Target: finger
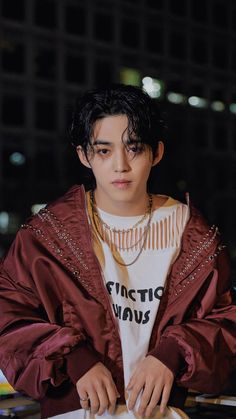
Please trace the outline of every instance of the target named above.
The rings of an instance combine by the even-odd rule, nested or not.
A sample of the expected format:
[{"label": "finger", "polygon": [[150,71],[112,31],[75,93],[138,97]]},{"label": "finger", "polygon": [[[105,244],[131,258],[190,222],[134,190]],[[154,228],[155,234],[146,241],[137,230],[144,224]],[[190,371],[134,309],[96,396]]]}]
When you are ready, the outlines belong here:
[{"label": "finger", "polygon": [[98,415],[102,415],[107,409],[109,405],[109,402],[107,394],[106,389],[102,387],[101,386],[97,392],[98,397],[99,401],[99,408],[97,412]]},{"label": "finger", "polygon": [[163,390],[161,398],[160,411],[163,415],[166,408],[170,395],[171,387],[171,385],[166,385]]},{"label": "finger", "polygon": [[137,398],[140,392],[142,391],[144,384],[143,382],[138,383],[132,387],[128,403],[128,409],[131,410],[133,409],[136,403]]},{"label": "finger", "polygon": [[89,398],[87,393],[83,393],[85,394],[79,395],[80,399],[80,402],[82,409],[89,410],[90,406],[89,408],[90,403]]},{"label": "finger", "polygon": [[145,384],[145,387],[142,395],[141,398],[138,410],[139,415],[142,416],[146,410],[147,406],[149,403],[152,396],[154,385],[148,384],[150,385]]},{"label": "finger", "polygon": [[91,391],[89,395],[90,401],[90,407],[91,413],[96,414],[99,409],[100,405],[99,399],[96,391],[92,390],[94,391]]},{"label": "finger", "polygon": [[145,412],[145,416],[151,416],[151,415],[156,407],[160,399],[161,393],[161,392],[160,388],[156,386],[153,391],[150,399],[146,409]]},{"label": "finger", "polygon": [[131,377],[128,384],[126,388],[126,390],[130,391],[133,387],[137,381],[136,376],[136,370]]},{"label": "finger", "polygon": [[109,406],[108,410],[110,414],[112,414],[114,413],[117,401],[117,397],[118,399],[120,396],[116,387],[113,381],[112,384],[106,388],[109,402]]},{"label": "finger", "polygon": [[134,377],[132,377],[129,382],[126,388],[129,392],[132,388],[135,382],[133,378]]}]

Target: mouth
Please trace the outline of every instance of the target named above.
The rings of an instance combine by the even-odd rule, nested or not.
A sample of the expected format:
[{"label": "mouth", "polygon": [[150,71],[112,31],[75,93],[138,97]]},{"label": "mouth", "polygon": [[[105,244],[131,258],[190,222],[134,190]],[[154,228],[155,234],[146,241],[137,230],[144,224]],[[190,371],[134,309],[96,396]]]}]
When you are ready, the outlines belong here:
[{"label": "mouth", "polygon": [[112,185],[120,189],[124,189],[128,187],[131,183],[131,181],[125,180],[120,180],[118,179],[114,181],[113,180]]}]

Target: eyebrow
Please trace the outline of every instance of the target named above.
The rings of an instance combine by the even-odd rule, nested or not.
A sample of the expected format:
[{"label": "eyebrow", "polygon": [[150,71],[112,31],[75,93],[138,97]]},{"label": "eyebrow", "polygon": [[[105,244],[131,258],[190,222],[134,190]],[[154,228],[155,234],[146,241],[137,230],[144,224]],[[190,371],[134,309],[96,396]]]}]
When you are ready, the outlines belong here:
[{"label": "eyebrow", "polygon": [[[113,145],[113,143],[107,140],[97,139],[97,141],[96,139],[92,145],[94,146],[99,145],[109,145],[109,146]],[[124,141],[124,144],[129,144],[140,143],[141,141],[137,139],[128,138],[127,141]]]},{"label": "eyebrow", "polygon": [[95,140],[93,144],[92,144],[93,146],[100,145],[112,145],[112,142],[110,142],[106,140]]}]

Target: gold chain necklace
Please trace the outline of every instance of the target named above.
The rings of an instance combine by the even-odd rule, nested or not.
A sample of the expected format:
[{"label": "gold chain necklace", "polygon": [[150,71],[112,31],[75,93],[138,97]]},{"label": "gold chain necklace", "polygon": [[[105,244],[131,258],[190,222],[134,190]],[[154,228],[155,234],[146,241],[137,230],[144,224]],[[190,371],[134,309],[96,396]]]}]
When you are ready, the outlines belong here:
[{"label": "gold chain necklace", "polygon": [[90,199],[92,211],[96,216],[101,224],[110,231],[113,231],[111,232],[119,234],[122,233],[127,233],[133,230],[145,220],[150,213],[152,209],[152,195],[150,194],[148,195],[149,197],[147,209],[145,213],[141,218],[140,220],[136,222],[133,226],[127,229],[116,229],[115,227],[111,227],[103,220],[102,219],[98,213],[97,208],[95,202],[94,193],[91,189],[90,194]]},{"label": "gold chain necklace", "polygon": [[121,233],[128,232],[134,230],[148,215],[148,221],[146,227],[144,228],[144,232],[139,240],[127,249],[125,250],[135,247],[143,238],[143,242],[140,250],[133,261],[127,264],[119,261],[112,252],[113,258],[119,265],[124,266],[130,266],[134,264],[138,259],[143,251],[147,239],[148,233],[150,227],[152,216],[152,196],[153,195],[149,194],[149,201],[147,210],[143,217],[131,228],[127,229],[119,230],[112,228],[106,223],[102,220],[98,213],[96,206],[94,195],[93,191],[90,191],[90,201],[92,212],[93,223],[95,227],[97,233],[102,241],[105,241],[100,231],[95,218],[95,214],[101,229],[101,225],[105,226],[108,230],[117,233]]}]

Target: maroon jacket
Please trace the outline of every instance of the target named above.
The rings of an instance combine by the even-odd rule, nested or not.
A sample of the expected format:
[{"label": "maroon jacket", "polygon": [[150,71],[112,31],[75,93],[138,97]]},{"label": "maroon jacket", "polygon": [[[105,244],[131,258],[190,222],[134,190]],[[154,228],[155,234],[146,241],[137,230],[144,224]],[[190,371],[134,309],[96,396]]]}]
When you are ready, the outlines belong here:
[{"label": "maroon jacket", "polygon": [[[97,362],[102,361],[110,371],[121,395],[120,403],[124,402],[124,389],[121,345],[116,321],[104,283],[100,267],[93,250],[90,229],[87,218],[84,187],[74,186],[59,200],[49,205],[22,227],[1,266],[0,277],[0,367],[15,389],[41,401],[42,418],[81,408],[75,385],[76,381]],[[174,264],[167,280],[150,341],[149,353],[157,357],[173,371],[176,377],[169,404],[175,406],[182,406],[186,395],[186,389],[190,388],[209,393],[219,393],[235,363],[236,343],[236,306],[232,304],[230,289],[228,261],[216,227],[210,228],[195,209],[191,209],[191,216],[183,235],[180,255]]]}]

